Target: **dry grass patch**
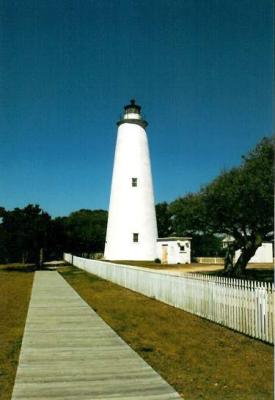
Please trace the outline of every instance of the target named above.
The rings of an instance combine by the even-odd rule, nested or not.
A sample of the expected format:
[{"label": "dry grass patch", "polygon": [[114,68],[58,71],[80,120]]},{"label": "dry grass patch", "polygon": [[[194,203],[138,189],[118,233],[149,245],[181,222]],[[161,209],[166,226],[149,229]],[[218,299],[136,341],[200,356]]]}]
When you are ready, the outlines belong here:
[{"label": "dry grass patch", "polygon": [[265,400],[273,398],[273,349],[270,345],[254,340],[208,321],[126,289],[72,267],[66,267],[59,270],[64,277],[90,306],[135,350],[155,369],[187,400],[207,399],[212,400],[232,399],[245,400]]},{"label": "dry grass patch", "polygon": [[[223,273],[224,272],[222,264],[202,264],[198,263],[184,264],[164,264],[156,263],[152,261],[114,261],[114,263],[139,267],[148,268],[154,270],[161,270],[165,272],[177,273],[181,274],[186,272],[199,273],[220,276],[224,276]],[[250,263],[247,267],[244,275],[239,278],[244,279],[260,281],[265,282],[274,282],[274,271],[272,263]]]},{"label": "dry grass patch", "polygon": [[0,354],[0,400],[10,400],[17,367],[28,307],[31,292],[33,277],[33,272],[29,272],[29,267],[25,268],[23,265],[15,264],[11,266],[0,266]]}]

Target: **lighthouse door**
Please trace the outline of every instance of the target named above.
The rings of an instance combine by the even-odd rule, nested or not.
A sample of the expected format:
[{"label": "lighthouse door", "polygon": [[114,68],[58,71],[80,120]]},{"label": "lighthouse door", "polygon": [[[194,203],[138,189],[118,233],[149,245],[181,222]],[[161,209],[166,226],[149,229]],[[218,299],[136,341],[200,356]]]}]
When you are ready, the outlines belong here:
[{"label": "lighthouse door", "polygon": [[161,260],[163,264],[167,264],[168,262],[168,245],[162,245],[162,260]]}]

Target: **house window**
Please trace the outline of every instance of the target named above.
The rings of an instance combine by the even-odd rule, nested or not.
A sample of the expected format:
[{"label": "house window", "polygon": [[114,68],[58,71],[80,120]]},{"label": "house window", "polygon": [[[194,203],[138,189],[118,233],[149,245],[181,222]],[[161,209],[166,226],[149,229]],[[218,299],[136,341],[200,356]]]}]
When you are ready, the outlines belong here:
[{"label": "house window", "polygon": [[137,243],[139,240],[139,234],[137,233],[133,233],[133,242]]},{"label": "house window", "polygon": [[184,245],[180,245],[180,251],[185,251],[185,246]]},{"label": "house window", "polygon": [[137,178],[132,178],[132,187],[137,187]]}]

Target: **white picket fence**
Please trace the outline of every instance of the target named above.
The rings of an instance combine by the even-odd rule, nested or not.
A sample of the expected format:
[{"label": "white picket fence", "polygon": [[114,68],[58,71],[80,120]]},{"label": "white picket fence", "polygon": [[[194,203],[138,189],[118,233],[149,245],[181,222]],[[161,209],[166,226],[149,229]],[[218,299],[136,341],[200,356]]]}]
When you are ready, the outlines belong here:
[{"label": "white picket fence", "polygon": [[82,258],[68,254],[64,254],[64,259],[75,266],[88,272],[122,286],[189,312],[266,342],[274,344],[274,327],[273,323],[274,307],[274,284],[218,277],[189,273],[179,277],[160,272],[147,269]]},{"label": "white picket fence", "polygon": [[194,260],[199,263],[206,264],[224,264],[224,258],[220,257],[196,257]]}]

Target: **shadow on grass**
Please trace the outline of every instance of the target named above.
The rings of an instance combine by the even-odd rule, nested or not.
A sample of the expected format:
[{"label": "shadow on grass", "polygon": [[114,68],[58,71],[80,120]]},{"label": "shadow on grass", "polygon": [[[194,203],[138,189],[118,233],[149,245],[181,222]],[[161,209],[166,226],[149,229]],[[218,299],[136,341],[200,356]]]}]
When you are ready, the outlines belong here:
[{"label": "shadow on grass", "polygon": [[[272,268],[268,269],[268,268],[255,268],[251,269],[247,269],[244,274],[235,279],[237,279],[250,280],[262,282],[270,282],[270,283],[274,282],[274,272]],[[215,276],[224,277],[224,271],[222,270],[218,270],[216,271],[208,271],[200,272],[198,273]]]},{"label": "shadow on grass", "polygon": [[[112,284],[98,276],[89,273],[71,265],[61,267],[57,270],[65,279],[70,280],[73,282],[78,282],[80,278],[81,279],[85,278],[92,288],[94,285],[98,285],[98,283],[103,282],[108,284]],[[97,289],[100,293],[101,289],[102,288],[98,287],[97,288]]]},{"label": "shadow on grass", "polygon": [[26,273],[33,272],[37,270],[37,268],[35,264],[26,264],[22,265],[16,264],[11,264],[7,265],[1,265],[0,267],[0,271],[11,272],[21,272]]},{"label": "shadow on grass", "polygon": [[61,267],[57,264],[45,265],[40,266],[34,263],[23,264],[21,263],[13,263],[11,264],[0,264],[0,273],[1,271],[10,272],[23,272],[25,273],[39,271],[52,271],[56,270]]}]

